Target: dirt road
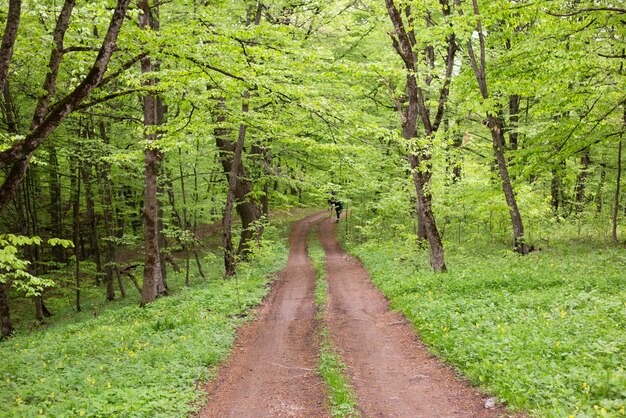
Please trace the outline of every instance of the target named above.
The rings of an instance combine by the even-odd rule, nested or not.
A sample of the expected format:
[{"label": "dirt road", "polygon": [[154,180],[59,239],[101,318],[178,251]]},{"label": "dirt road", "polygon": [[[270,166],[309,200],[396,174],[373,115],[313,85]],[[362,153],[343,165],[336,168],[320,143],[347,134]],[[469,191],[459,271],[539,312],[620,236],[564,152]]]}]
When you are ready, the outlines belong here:
[{"label": "dirt road", "polygon": [[326,253],[326,277],[329,285],[328,320],[331,336],[348,367],[357,396],[360,411],[364,417],[493,417],[502,415],[502,410],[488,410],[484,408],[484,401],[479,393],[465,382],[460,381],[452,370],[442,365],[417,339],[413,330],[403,316],[389,311],[388,302],[372,284],[368,273],[358,260],[345,254],[338,244],[335,234],[336,224],[324,221],[320,223],[319,236]]},{"label": "dirt road", "polygon": [[358,261],[343,252],[335,237],[336,222],[329,220],[326,212],[304,218],[295,224],[290,235],[291,250],[287,266],[280,274],[256,321],[249,323],[240,330],[233,353],[216,380],[208,386],[209,401],[198,417],[329,417],[323,384],[316,370],[319,351],[318,329],[315,318],[315,274],[306,250],[307,236],[313,224],[319,223],[318,235],[326,253],[326,275],[329,285],[328,322],[332,339],[342,356],[358,398],[358,407],[363,417],[465,417],[494,417],[506,415],[502,409],[484,409],[484,400],[477,390],[458,378],[453,371],[434,358],[419,341],[412,328],[400,314],[389,312],[387,300],[372,286],[367,272]]},{"label": "dirt road", "polygon": [[233,352],[226,366],[220,370],[219,377],[208,387],[209,403],[198,417],[323,417],[328,416],[325,406],[326,395],[322,381],[317,372],[317,359],[319,348],[315,315],[316,309],[314,296],[316,275],[306,251],[307,236],[312,225],[326,213],[310,216],[294,224],[290,237],[290,254],[286,268],[280,273],[268,298],[260,310],[258,319],[245,325],[239,333]]}]

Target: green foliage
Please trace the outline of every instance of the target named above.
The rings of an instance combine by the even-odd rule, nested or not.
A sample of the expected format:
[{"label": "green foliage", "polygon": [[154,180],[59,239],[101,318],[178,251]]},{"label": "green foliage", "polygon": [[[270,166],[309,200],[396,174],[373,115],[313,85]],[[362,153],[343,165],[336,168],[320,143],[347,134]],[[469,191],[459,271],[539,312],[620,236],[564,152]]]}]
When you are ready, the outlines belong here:
[{"label": "green foliage", "polygon": [[538,251],[524,257],[489,246],[478,249],[474,247],[449,247],[447,255],[451,269],[445,275],[429,273],[425,254],[408,247],[399,246],[398,242],[377,244],[370,242],[358,245],[348,240],[347,247],[362,260],[370,272],[375,283],[391,301],[392,307],[404,313],[431,349],[453,365],[473,382],[493,393],[514,409],[529,411],[534,415],[544,417],[560,417],[623,416],[626,403],[626,368],[624,328],[626,324],[626,284],[623,279],[623,267],[626,257],[623,249],[572,243]]},{"label": "green foliage", "polygon": [[[27,271],[31,263],[24,259],[19,252],[18,248],[25,246],[38,246],[42,244],[42,240],[39,236],[29,237],[20,235],[8,234],[0,235],[0,283],[10,283],[11,286],[27,296],[38,296],[46,288],[55,286],[55,282],[49,279],[36,276]],[[72,241],[57,238],[53,238],[47,241],[50,246],[61,245],[65,248],[70,247],[74,247]]]},{"label": "green foliage", "polygon": [[[17,337],[0,344],[0,357],[12,359],[0,365],[0,402],[3,416],[11,417],[34,416],[90,416],[95,417],[118,416],[184,416],[193,411],[203,394],[197,390],[197,382],[208,379],[218,362],[226,356],[234,338],[234,332],[249,308],[257,304],[268,291],[267,282],[269,275],[283,267],[286,261],[287,247],[275,241],[270,248],[256,255],[250,263],[241,268],[236,280],[225,281],[214,279],[202,282],[195,287],[178,291],[172,296],[159,299],[143,308],[133,305],[92,313],[98,317],[60,323],[52,328]],[[209,277],[221,277],[221,264],[215,259],[208,272]],[[182,283],[184,272],[171,279],[171,284]],[[284,228],[273,232],[283,234]]]}]

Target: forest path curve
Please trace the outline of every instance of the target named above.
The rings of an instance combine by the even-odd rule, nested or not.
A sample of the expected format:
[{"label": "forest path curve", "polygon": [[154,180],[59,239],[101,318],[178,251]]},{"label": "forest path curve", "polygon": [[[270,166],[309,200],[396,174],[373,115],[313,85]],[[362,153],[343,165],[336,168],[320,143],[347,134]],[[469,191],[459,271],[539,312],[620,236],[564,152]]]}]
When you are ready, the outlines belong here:
[{"label": "forest path curve", "polygon": [[272,291],[258,312],[258,319],[245,324],[238,333],[237,340],[227,364],[222,367],[217,378],[208,385],[208,403],[197,417],[327,417],[328,413],[325,407],[326,395],[322,381],[317,372],[317,362],[319,350],[316,315],[315,294],[316,273],[307,254],[307,239],[311,226],[328,214],[318,213],[294,223],[290,236],[290,252],[287,265],[275,281]]},{"label": "forest path curve", "polygon": [[328,322],[331,337],[348,369],[357,397],[358,408],[364,417],[409,417],[413,418],[460,417],[498,417],[507,415],[503,409],[484,409],[485,400],[479,392],[457,376],[454,371],[432,355],[416,336],[414,330],[402,315],[390,311],[388,302],[371,282],[368,272],[357,259],[346,254],[339,245],[335,235],[337,223],[324,220],[320,223],[318,234],[326,255],[326,278],[328,282]]}]

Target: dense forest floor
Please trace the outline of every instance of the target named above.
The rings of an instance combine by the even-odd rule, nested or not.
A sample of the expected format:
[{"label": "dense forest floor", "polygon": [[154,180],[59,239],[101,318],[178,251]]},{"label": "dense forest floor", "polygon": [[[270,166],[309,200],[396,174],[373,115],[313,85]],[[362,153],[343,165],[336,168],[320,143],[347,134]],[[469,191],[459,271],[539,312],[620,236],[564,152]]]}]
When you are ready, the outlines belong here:
[{"label": "dense forest floor", "polygon": [[[267,241],[250,262],[241,264],[235,280],[222,280],[223,262],[215,256],[203,259],[208,279],[202,279],[192,270],[191,288],[184,287],[184,274],[171,274],[172,294],[140,309],[136,294],[115,302],[104,302],[100,291],[85,300],[86,312],[72,313],[72,292],[59,288],[45,299],[56,313],[46,325],[30,329],[22,324],[16,336],[0,343],[0,374],[0,417],[49,416],[183,416],[197,412],[207,405],[201,416],[258,415],[264,412],[272,416],[407,416],[402,406],[427,416],[500,416],[523,410],[531,416],[623,417],[626,358],[623,354],[626,298],[623,270],[625,249],[605,243],[561,239],[523,257],[490,240],[448,246],[451,270],[444,275],[430,272],[425,251],[398,238],[370,240],[358,235],[354,215],[338,224],[311,209],[290,214],[275,214],[280,223],[267,226]],[[485,394],[490,393],[510,409],[485,409]],[[201,383],[214,379],[219,365],[230,355],[230,359],[207,390]],[[254,316],[260,319],[245,324],[252,308],[265,300]],[[287,224],[306,217],[292,228],[289,250],[287,243]],[[282,270],[271,289],[268,285],[275,272]],[[206,246],[214,240],[208,232]],[[338,244],[355,257],[347,256]],[[241,339],[234,340],[238,327]]]}]

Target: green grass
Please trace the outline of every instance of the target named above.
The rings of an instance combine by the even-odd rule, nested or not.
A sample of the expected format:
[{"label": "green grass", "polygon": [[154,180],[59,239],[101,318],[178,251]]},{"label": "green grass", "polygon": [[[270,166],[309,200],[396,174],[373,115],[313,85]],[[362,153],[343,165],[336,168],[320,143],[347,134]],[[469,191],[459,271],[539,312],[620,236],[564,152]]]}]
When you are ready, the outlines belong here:
[{"label": "green grass", "polygon": [[170,283],[174,290],[172,296],[159,299],[141,309],[130,288],[128,300],[102,306],[95,318],[92,311],[79,315],[59,315],[53,325],[30,332],[22,329],[19,335],[0,344],[0,417],[50,416],[83,416],[94,417],[127,416],[162,417],[185,416],[197,408],[203,396],[196,383],[209,379],[212,370],[228,353],[234,338],[234,333],[249,308],[259,303],[268,291],[267,282],[271,274],[284,266],[288,253],[284,228],[268,227],[266,232],[267,244],[250,263],[239,266],[237,280],[222,281],[221,258],[206,263],[207,281],[193,277],[194,287],[183,289],[184,272],[172,277]]},{"label": "green grass", "polygon": [[308,244],[309,255],[317,272],[316,293],[316,302],[318,309],[318,317],[322,322],[321,333],[322,339],[318,370],[327,387],[331,413],[332,417],[358,417],[355,393],[349,384],[349,380],[345,372],[347,368],[332,343],[326,322],[326,303],[328,286],[324,275],[325,256],[320,244],[312,231]]},{"label": "green grass", "polygon": [[429,272],[426,252],[418,253],[397,243],[368,243],[356,244],[347,242],[348,249],[362,260],[370,272],[374,282],[392,302],[392,307],[403,312],[433,351],[452,364],[475,383],[495,394],[515,410],[529,411],[533,415],[543,417],[623,417],[626,403],[626,301],[626,252],[623,248],[594,246],[571,242],[566,245],[538,251],[523,257],[501,248],[458,248],[448,245],[446,256],[449,272],[443,275]]}]

